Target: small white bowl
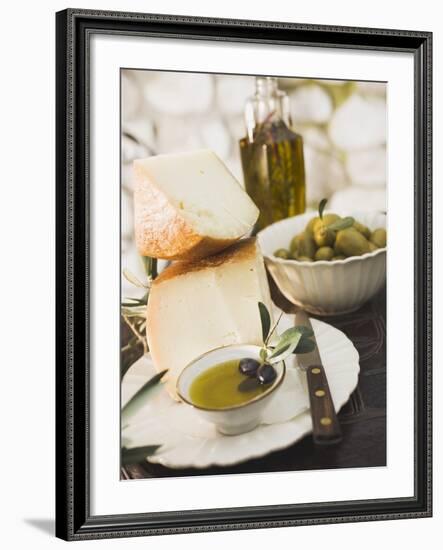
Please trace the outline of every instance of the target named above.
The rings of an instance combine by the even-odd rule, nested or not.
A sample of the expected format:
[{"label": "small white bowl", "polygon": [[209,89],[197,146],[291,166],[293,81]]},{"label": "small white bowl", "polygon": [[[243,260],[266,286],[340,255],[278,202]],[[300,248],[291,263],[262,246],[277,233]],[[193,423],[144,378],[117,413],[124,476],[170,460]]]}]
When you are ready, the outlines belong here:
[{"label": "small white bowl", "polygon": [[[259,232],[258,239],[268,269],[279,289],[289,301],[312,313],[325,316],[346,313],[356,310],[375,295],[384,286],[386,279],[386,247],[360,256],[350,257],[343,260],[306,262],[276,258],[273,253],[280,248],[288,248],[291,238],[303,231],[307,223],[316,213],[310,212],[277,222]],[[352,216],[372,230],[381,227],[386,228],[386,215],[379,212],[348,212],[342,215]]]},{"label": "small white bowl", "polygon": [[195,405],[190,398],[189,394],[191,385],[195,378],[204,371],[222,362],[249,357],[259,360],[260,347],[255,345],[230,345],[212,350],[199,357],[185,367],[177,381],[177,393],[181,400],[195,408],[204,419],[214,424],[219,432],[225,435],[236,435],[250,431],[259,425],[264,411],[273,398],[277,389],[281,384],[285,376],[285,365],[283,361],[273,365],[277,372],[277,377],[267,390],[245,403],[231,407],[212,409]]}]

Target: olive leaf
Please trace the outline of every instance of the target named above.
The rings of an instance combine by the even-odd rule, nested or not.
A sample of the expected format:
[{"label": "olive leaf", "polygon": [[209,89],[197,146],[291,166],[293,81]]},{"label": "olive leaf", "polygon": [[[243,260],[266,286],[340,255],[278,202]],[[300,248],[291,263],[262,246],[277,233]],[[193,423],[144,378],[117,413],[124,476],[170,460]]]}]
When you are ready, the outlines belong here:
[{"label": "olive leaf", "polygon": [[297,345],[297,346],[293,352],[295,354],[301,354],[308,353],[313,351],[315,347],[315,345],[314,341],[309,338],[302,336],[302,337]]},{"label": "olive leaf", "polygon": [[142,303],[141,299],[129,297],[126,297],[122,303],[121,305],[127,307],[133,307],[141,304]]},{"label": "olive leaf", "polygon": [[302,334],[303,337],[310,337],[314,336],[314,333],[312,328],[302,325],[298,325],[297,328]]},{"label": "olive leaf", "polygon": [[144,317],[146,314],[146,307],[145,305],[133,304],[130,305],[122,304],[121,310],[122,314],[123,315],[127,317]]},{"label": "olive leaf", "polygon": [[267,358],[267,363],[272,364],[280,362],[287,358],[291,354],[293,353],[298,343],[290,343],[280,347],[274,349],[276,350]]},{"label": "olive leaf", "polygon": [[292,353],[293,353],[297,346],[302,336],[302,332],[296,327],[292,327],[284,332],[278,343],[266,361],[271,364],[282,361]]},{"label": "olive leaf", "polygon": [[283,332],[278,341],[275,349],[284,347],[284,346],[289,345],[295,342],[297,344],[305,333],[305,328],[308,327],[300,326],[295,326],[290,328]]},{"label": "olive leaf", "polygon": [[355,222],[354,218],[349,216],[336,221],[328,225],[327,228],[333,231],[337,231],[345,229],[351,227],[354,223]]},{"label": "olive leaf", "polygon": [[145,272],[148,278],[148,279],[153,280],[157,277],[158,273],[157,266],[157,259],[155,258],[150,257],[146,256],[141,256],[141,258]]},{"label": "olive leaf", "polygon": [[319,202],[318,209],[318,211],[320,219],[324,218],[323,217],[323,212],[324,210],[328,199],[324,198]]},{"label": "olive leaf", "polygon": [[124,300],[121,305],[124,307],[136,307],[147,304],[148,292],[141,298],[137,298],[129,297],[124,298]]},{"label": "olive leaf", "polygon": [[132,284],[140,288],[148,288],[148,285],[145,284],[140,281],[132,272],[125,268],[124,268],[122,272],[124,277]]},{"label": "olive leaf", "polygon": [[123,466],[134,464],[145,461],[147,457],[153,455],[162,445],[147,445],[149,446],[136,447],[130,448],[122,447],[121,456],[121,461]]},{"label": "olive leaf", "polygon": [[121,415],[121,420],[123,427],[127,424],[130,417],[134,415],[145,403],[148,396],[158,384],[164,375],[167,371],[167,369],[156,374],[143,385],[125,405],[122,410]]},{"label": "olive leaf", "polygon": [[278,319],[277,320],[274,324],[266,339],[265,344],[266,345],[267,345],[271,338],[281,319],[283,315],[283,311],[281,311],[281,312]]},{"label": "olive leaf", "polygon": [[288,338],[292,338],[292,335],[296,333],[300,333],[303,337],[312,337],[314,334],[313,330],[309,327],[304,325],[294,325],[296,326],[290,328],[283,332],[281,336],[280,335],[280,340],[286,339]]},{"label": "olive leaf", "polygon": [[258,302],[258,305],[260,316],[262,331],[263,342],[266,342],[269,332],[271,324],[271,319],[270,314],[265,304],[261,302]]}]

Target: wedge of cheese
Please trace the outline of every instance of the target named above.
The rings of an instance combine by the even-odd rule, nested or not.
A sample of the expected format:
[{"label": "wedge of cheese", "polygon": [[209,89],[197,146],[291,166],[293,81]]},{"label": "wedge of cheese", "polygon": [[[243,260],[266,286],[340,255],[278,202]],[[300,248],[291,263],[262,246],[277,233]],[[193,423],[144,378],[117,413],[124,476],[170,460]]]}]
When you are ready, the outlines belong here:
[{"label": "wedge of cheese", "polygon": [[211,150],[201,150],[189,153],[153,156],[146,159],[134,161],[135,188],[134,193],[135,223],[135,239],[138,250],[141,255],[167,259],[192,260],[199,259],[223,250],[248,233],[258,218],[259,211],[253,202],[221,160]]},{"label": "wedge of cheese", "polygon": [[150,292],[147,309],[147,336],[150,352],[155,366],[158,371],[169,369],[164,378],[167,388],[172,397],[176,398],[176,381],[183,368],[193,360],[206,352],[221,346],[241,343],[261,345],[262,341],[262,333],[258,305],[259,301],[263,301],[271,312],[271,299],[262,255],[255,237],[241,240],[217,255],[195,262],[176,262],[160,274],[153,284]]}]

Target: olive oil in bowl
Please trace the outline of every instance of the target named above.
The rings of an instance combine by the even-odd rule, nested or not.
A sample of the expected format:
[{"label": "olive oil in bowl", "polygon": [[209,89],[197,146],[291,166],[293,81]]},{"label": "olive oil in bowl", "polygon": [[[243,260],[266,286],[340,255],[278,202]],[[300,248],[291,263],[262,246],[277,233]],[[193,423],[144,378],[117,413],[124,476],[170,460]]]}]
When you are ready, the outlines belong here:
[{"label": "olive oil in bowl", "polygon": [[250,390],[244,391],[239,390],[240,385],[245,382],[245,376],[240,372],[239,367],[240,359],[235,359],[220,363],[204,371],[195,378],[190,387],[189,396],[192,403],[199,407],[211,409],[221,409],[241,405],[262,394],[270,387],[269,385],[251,384]]},{"label": "olive oil in bowl", "polygon": [[[184,403],[193,407],[198,415],[205,420],[215,425],[217,431],[225,435],[236,435],[253,430],[260,422],[264,411],[273,398],[285,377],[285,365],[283,361],[272,365],[275,370],[271,383],[254,383],[254,376],[249,376],[240,370],[240,362],[246,358],[261,364],[260,353],[262,347],[255,345],[239,344],[212,349],[196,359],[184,368],[177,381],[177,394]],[[257,369],[257,379],[260,379],[262,373]],[[239,391],[239,384],[243,385]]]}]

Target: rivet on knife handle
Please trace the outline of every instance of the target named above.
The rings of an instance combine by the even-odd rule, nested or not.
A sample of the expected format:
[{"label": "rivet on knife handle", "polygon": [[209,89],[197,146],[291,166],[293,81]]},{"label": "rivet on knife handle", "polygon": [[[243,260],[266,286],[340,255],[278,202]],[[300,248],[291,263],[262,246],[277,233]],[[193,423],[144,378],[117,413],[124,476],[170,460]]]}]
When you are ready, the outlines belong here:
[{"label": "rivet on knife handle", "polygon": [[338,443],[342,438],[341,429],[335,411],[326,376],[322,365],[312,365],[307,370],[307,380],[313,426],[313,438],[315,443],[320,444],[329,444]]}]

